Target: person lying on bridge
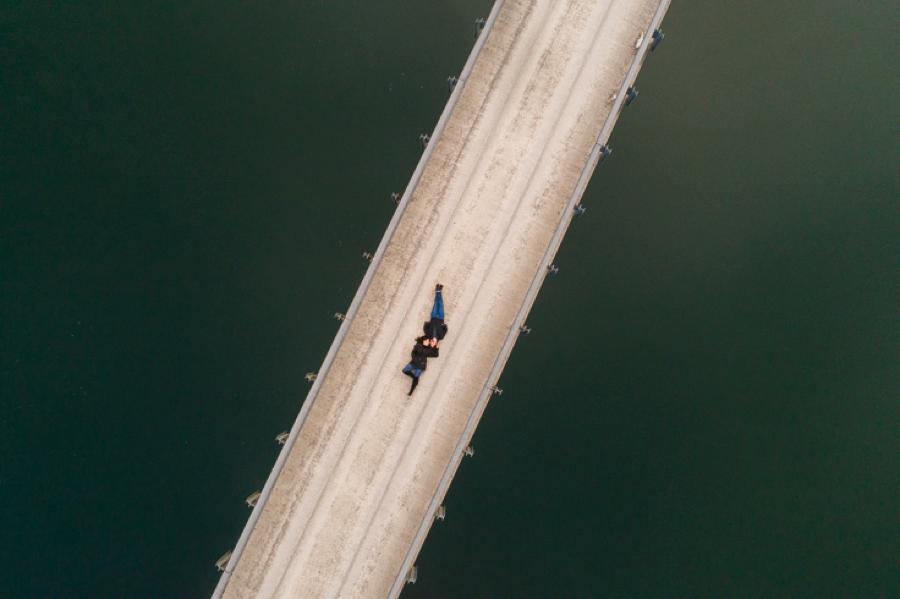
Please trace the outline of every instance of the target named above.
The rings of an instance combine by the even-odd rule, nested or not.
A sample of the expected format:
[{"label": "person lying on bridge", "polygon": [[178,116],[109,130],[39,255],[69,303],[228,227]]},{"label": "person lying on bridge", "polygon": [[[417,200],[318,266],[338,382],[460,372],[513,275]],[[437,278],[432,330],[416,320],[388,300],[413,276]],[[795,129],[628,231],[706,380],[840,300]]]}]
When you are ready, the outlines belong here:
[{"label": "person lying on bridge", "polygon": [[433,340],[429,337],[423,335],[416,339],[416,343],[411,354],[411,361],[404,367],[402,372],[413,379],[408,395],[411,396],[417,385],[420,377],[427,367],[427,358],[432,357],[439,357],[438,342]]},{"label": "person lying on bridge", "polygon": [[444,312],[442,294],[442,285],[438,284],[435,290],[435,299],[431,319],[424,324],[425,335],[416,338],[416,343],[411,354],[411,360],[403,369],[403,373],[411,377],[412,381],[408,395],[411,396],[419,382],[419,378],[427,367],[427,359],[431,357],[439,358],[438,341],[443,338],[448,330],[444,320]]}]

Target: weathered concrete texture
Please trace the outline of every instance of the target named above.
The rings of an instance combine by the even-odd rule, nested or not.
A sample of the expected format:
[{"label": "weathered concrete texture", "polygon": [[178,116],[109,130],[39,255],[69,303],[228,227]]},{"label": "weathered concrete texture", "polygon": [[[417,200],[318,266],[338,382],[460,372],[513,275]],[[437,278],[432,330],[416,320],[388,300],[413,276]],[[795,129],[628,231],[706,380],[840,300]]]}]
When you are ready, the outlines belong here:
[{"label": "weathered concrete texture", "polygon": [[[638,51],[636,47],[662,0],[506,0],[427,163],[312,405],[225,587],[225,597],[387,597],[482,392],[583,169]],[[399,372],[429,311],[435,282],[443,283],[450,332],[412,399],[405,396],[410,380]]]}]

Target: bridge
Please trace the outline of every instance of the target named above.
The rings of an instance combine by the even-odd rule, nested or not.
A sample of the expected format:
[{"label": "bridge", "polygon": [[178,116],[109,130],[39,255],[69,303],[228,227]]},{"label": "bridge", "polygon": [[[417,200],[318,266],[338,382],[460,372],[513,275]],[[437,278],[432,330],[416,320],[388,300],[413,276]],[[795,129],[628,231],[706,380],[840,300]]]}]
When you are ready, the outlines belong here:
[{"label": "bridge", "polygon": [[[255,507],[233,551],[218,562],[223,572],[213,597],[397,597],[413,572],[415,559],[435,518],[443,515],[442,501],[490,397],[499,392],[497,382],[543,281],[557,271],[553,259],[596,165],[609,155],[608,138],[622,108],[636,97],[634,83],[645,56],[663,39],[659,27],[670,0],[497,0],[488,18],[477,23],[481,33],[433,132],[422,137],[426,148],[348,311],[305,401],[263,490],[247,502]],[[409,379],[400,372],[430,310],[433,287],[443,282],[449,333],[412,398],[407,396]]]}]

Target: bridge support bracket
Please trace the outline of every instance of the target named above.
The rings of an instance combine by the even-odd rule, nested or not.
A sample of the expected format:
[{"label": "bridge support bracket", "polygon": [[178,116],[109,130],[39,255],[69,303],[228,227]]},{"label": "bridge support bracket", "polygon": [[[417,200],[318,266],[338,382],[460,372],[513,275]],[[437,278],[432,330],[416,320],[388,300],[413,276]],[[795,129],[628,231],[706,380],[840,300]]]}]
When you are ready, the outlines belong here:
[{"label": "bridge support bracket", "polygon": [[248,496],[245,500],[246,505],[251,508],[255,507],[261,495],[261,491],[256,491]]},{"label": "bridge support bracket", "polygon": [[600,160],[604,160],[609,157],[612,153],[612,149],[606,144],[600,145]]},{"label": "bridge support bracket", "polygon": [[220,557],[215,563],[216,568],[220,572],[224,572],[228,562],[232,554],[232,550],[229,550]]},{"label": "bridge support bracket", "polygon": [[486,23],[486,18],[480,17],[475,20],[475,37],[476,40],[485,27]]},{"label": "bridge support bracket", "polygon": [[653,52],[661,42],[665,39],[665,34],[659,27],[653,31],[652,37],[652,41],[650,47],[650,51]]},{"label": "bridge support bracket", "polygon": [[629,86],[626,91],[626,97],[624,105],[627,107],[638,97],[639,93],[638,89],[634,86]]}]

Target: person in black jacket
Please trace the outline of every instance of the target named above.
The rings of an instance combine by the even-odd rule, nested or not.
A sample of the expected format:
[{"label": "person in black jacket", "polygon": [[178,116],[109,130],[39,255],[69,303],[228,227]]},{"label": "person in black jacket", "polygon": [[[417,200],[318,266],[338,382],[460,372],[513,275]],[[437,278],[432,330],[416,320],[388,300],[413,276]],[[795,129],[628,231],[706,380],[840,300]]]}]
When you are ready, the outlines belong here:
[{"label": "person in black jacket", "polygon": [[427,336],[421,336],[416,339],[415,345],[411,353],[411,361],[404,367],[402,372],[413,379],[408,395],[411,396],[419,382],[419,378],[427,367],[427,359],[430,357],[439,357],[438,341],[434,340]]}]

